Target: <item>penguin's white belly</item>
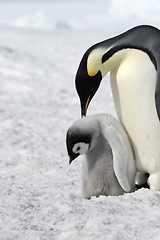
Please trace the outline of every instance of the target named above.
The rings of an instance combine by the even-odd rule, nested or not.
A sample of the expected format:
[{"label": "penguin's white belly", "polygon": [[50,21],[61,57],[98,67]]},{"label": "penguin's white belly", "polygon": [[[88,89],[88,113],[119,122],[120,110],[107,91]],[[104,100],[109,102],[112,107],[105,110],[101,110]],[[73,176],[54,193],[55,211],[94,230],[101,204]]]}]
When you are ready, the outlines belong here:
[{"label": "penguin's white belly", "polygon": [[137,169],[146,171],[152,173],[158,170],[160,171],[160,123],[157,115],[155,103],[155,96],[156,76],[157,78],[156,70],[148,55],[140,50],[130,50],[130,53],[126,55],[124,59],[117,70],[111,71],[111,85],[116,109],[119,120],[123,123],[124,126],[127,131],[132,143],[134,150],[136,161]]}]

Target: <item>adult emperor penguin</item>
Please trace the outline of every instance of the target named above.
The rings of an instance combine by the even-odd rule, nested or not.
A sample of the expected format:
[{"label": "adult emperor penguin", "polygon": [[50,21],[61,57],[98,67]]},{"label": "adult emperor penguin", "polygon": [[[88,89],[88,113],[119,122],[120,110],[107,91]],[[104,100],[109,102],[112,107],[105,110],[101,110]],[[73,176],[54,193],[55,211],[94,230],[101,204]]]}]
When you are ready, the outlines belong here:
[{"label": "adult emperor penguin", "polygon": [[111,87],[116,110],[118,117],[128,134],[133,147],[136,162],[136,166],[139,171],[143,171],[149,173],[148,184],[152,190],[160,190],[160,31],[154,27],[145,25],[135,27],[120,35],[98,43],[89,48],[84,55],[80,63],[76,76],[76,88],[80,98],[82,115],[86,115],[87,109],[90,102],[97,90],[104,76],[110,71]]},{"label": "adult emperor penguin", "polygon": [[132,148],[129,139],[122,126],[116,119],[109,115],[105,114],[100,114],[93,116],[83,118],[75,122],[68,130],[66,139],[68,154],[70,157],[70,163],[76,158],[80,155],[85,154],[85,159],[83,163],[82,180],[83,178],[82,196],[85,198],[91,198],[91,196],[107,195],[120,195],[125,192],[129,192],[134,191],[136,169],[135,168],[135,163]]}]

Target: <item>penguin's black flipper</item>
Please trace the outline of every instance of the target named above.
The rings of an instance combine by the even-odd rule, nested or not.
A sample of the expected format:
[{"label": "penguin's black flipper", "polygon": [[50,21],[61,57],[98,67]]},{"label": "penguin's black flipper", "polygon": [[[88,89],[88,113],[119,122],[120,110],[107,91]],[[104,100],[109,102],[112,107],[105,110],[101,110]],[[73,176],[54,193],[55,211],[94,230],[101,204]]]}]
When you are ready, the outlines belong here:
[{"label": "penguin's black flipper", "polygon": [[[157,68],[158,66],[157,73],[157,79],[155,93],[155,102],[157,113],[159,119],[160,121],[160,53],[159,56],[156,60],[157,60]],[[160,47],[159,50],[160,52]]]}]

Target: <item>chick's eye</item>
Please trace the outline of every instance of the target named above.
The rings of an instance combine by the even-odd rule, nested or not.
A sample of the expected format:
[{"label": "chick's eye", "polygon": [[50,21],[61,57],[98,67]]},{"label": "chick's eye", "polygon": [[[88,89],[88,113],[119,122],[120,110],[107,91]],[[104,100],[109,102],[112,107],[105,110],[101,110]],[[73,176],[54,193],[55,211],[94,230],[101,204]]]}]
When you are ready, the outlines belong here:
[{"label": "chick's eye", "polygon": [[72,150],[73,152],[77,154],[78,153],[82,150],[81,149],[80,143],[76,143],[78,144],[75,144]]},{"label": "chick's eye", "polygon": [[80,149],[80,146],[77,147],[77,153]]},{"label": "chick's eye", "polygon": [[85,154],[89,149],[89,143],[79,142],[80,143],[76,143],[73,148],[72,151],[74,153],[81,155]]}]

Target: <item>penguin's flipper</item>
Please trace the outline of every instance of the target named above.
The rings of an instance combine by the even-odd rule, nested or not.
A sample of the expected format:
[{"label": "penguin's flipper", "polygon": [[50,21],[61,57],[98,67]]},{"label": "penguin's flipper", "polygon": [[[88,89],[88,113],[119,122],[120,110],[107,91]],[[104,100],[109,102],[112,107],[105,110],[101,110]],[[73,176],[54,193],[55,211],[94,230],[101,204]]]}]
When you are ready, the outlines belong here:
[{"label": "penguin's flipper", "polygon": [[115,174],[121,186],[124,190],[126,192],[130,192],[134,190],[135,182],[135,178],[136,172],[135,163],[133,155],[133,151],[129,140],[127,135],[122,127],[118,121],[112,120],[112,123],[106,126],[106,127],[103,131],[104,136],[108,142],[112,150],[113,158],[113,166]]},{"label": "penguin's flipper", "polygon": [[[157,73],[157,79],[155,93],[155,101],[157,113],[159,120],[160,122],[160,70],[158,70]],[[159,60],[159,68],[160,66],[160,57],[158,58]]]},{"label": "penguin's flipper", "polygon": [[155,101],[156,109],[159,120],[160,122],[160,32],[158,29],[158,35],[156,35],[153,42],[153,38],[152,41],[150,44],[152,46],[150,50],[150,51],[152,54],[154,61],[153,61],[155,68],[155,69],[157,73],[156,75],[157,75],[155,91]]}]

